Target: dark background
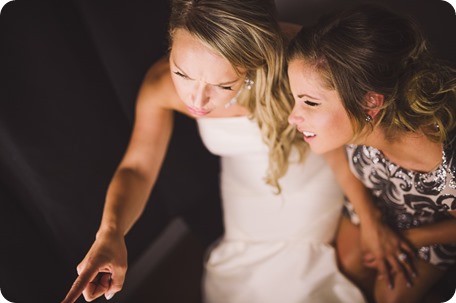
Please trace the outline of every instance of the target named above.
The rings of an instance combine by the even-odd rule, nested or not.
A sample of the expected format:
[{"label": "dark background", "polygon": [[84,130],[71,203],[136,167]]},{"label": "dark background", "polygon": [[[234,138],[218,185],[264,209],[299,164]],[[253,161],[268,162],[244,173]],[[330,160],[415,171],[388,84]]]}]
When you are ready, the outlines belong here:
[{"label": "dark background", "polygon": [[[128,142],[132,124],[135,97],[145,71],[153,62],[167,52],[166,28],[169,11],[169,1],[135,0],[16,0],[5,5],[0,16],[0,288],[5,298],[16,303],[46,303],[61,302],[76,276],[75,267],[82,259],[92,243],[99,224],[107,186]],[[129,263],[133,265],[150,242],[154,241],[171,219],[177,216],[183,218],[198,241],[205,247],[223,233],[218,186],[218,158],[209,154],[201,143],[193,120],[178,114],[169,151],[157,184],[144,214],[128,235]],[[408,13],[416,17],[439,57],[454,65],[456,50],[456,21],[454,9],[446,2],[439,0],[377,0],[399,11]],[[282,20],[308,25],[314,22],[322,13],[356,1],[328,0],[275,0]]]}]

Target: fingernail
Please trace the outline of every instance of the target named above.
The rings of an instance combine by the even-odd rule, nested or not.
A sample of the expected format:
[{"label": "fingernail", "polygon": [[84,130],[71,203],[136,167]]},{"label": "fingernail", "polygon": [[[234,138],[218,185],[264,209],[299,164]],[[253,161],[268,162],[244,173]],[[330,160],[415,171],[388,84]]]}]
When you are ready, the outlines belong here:
[{"label": "fingernail", "polygon": [[408,288],[411,288],[412,286],[410,282],[407,282],[406,284]]},{"label": "fingernail", "polygon": [[388,286],[390,288],[388,289],[393,289],[393,286],[390,282]]},{"label": "fingernail", "polygon": [[106,300],[110,300],[114,295],[116,293],[108,293],[110,294],[105,294],[105,296]]}]

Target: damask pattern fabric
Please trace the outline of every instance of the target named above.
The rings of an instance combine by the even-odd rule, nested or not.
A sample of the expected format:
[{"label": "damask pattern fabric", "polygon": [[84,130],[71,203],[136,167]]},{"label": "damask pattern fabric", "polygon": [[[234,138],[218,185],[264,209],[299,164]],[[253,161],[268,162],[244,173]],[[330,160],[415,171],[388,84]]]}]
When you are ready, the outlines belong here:
[{"label": "damask pattern fabric", "polygon": [[[431,172],[417,172],[406,169],[390,161],[382,152],[375,148],[362,145],[347,145],[346,150],[352,172],[370,189],[374,197],[374,203],[382,212],[384,220],[395,230],[400,231],[452,218],[448,211],[456,209],[456,169],[454,141],[455,137],[452,133],[450,141],[445,144],[442,155],[442,160],[439,166]],[[456,262],[456,243],[452,245],[435,245],[418,248],[418,254],[422,259],[443,269],[448,267]],[[354,224],[359,224],[359,219],[349,201],[345,201],[345,212]]]}]

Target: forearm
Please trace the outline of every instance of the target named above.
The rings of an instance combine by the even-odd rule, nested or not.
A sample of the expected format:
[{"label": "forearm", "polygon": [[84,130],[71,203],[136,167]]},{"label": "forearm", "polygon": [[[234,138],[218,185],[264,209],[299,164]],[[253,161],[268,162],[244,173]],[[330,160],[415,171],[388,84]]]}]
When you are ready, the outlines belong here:
[{"label": "forearm", "polygon": [[149,130],[136,131],[141,127],[137,125],[132,137],[129,147],[110,184],[107,193],[100,230],[106,230],[124,235],[128,232],[141,215],[144,209],[162,166],[172,131],[172,117],[169,112],[166,118],[154,118],[162,123],[160,128],[153,126],[153,131]]},{"label": "forearm", "polygon": [[371,220],[377,221],[381,220],[381,213],[378,208],[374,205],[370,191],[363,185],[359,179],[358,179],[349,171],[347,175],[343,177],[340,181],[342,187],[347,198],[353,206],[361,222],[367,223]]},{"label": "forearm", "polygon": [[456,218],[451,219],[447,220],[422,226],[404,231],[403,234],[410,242],[415,248],[437,244],[452,244],[456,243]]},{"label": "forearm", "polygon": [[124,236],[138,219],[143,211],[162,166],[173,129],[173,107],[162,100],[175,100],[175,95],[169,93],[173,91],[172,82],[167,61],[160,60],[157,64],[154,64],[148,72],[138,94],[133,132],[125,155],[116,171],[107,191],[103,215],[99,231],[109,231]]},{"label": "forearm", "polygon": [[147,202],[154,180],[149,180],[133,169],[125,168],[119,168],[116,172],[108,189],[102,218],[100,227],[100,231],[108,231],[117,233],[124,235],[128,232],[141,215]]}]

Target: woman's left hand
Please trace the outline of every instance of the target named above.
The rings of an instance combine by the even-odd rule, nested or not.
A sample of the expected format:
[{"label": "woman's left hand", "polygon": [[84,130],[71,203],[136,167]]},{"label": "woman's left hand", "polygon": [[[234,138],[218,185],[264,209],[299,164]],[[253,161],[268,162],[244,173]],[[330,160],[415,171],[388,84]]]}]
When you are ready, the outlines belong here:
[{"label": "woman's left hand", "polygon": [[371,220],[373,221],[361,223],[361,244],[364,252],[363,259],[365,266],[377,269],[378,273],[378,278],[382,279],[386,279],[390,288],[394,288],[394,276],[398,274],[402,274],[407,282],[412,286],[412,278],[416,276],[414,265],[415,261],[415,255],[414,248],[399,234],[393,231],[389,226],[378,220]]}]

